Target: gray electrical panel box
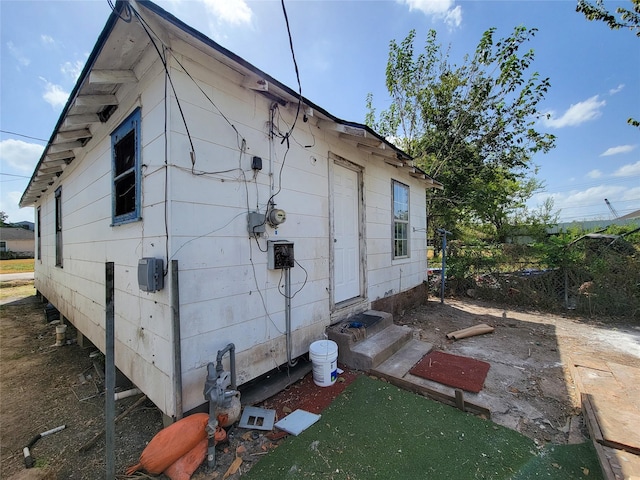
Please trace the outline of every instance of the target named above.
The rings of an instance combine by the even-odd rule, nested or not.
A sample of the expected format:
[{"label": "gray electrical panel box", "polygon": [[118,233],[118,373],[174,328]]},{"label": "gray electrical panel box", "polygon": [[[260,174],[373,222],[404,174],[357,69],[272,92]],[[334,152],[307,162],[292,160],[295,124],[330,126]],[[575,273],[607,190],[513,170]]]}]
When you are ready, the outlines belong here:
[{"label": "gray electrical panel box", "polygon": [[286,240],[269,240],[267,243],[268,265],[268,269],[285,269],[294,267],[294,243]]},{"label": "gray electrical panel box", "polygon": [[247,228],[250,236],[252,237],[259,236],[265,233],[265,229],[266,219],[265,214],[258,212],[249,212],[247,216],[248,225]]},{"label": "gray electrical panel box", "polygon": [[159,258],[147,257],[139,260],[138,267],[138,279],[139,287],[142,291],[151,292],[162,290],[164,286],[163,263],[163,259]]}]

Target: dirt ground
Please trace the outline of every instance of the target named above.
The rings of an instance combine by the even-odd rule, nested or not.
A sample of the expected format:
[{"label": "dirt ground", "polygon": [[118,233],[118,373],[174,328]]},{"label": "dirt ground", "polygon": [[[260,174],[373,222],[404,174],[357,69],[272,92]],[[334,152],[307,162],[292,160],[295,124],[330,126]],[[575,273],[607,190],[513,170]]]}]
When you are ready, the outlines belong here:
[{"label": "dirt ground", "polygon": [[[542,444],[547,442],[564,443],[575,441],[585,433],[568,367],[570,356],[582,355],[622,364],[640,367],[640,328],[585,319],[503,309],[473,301],[448,299],[444,305],[431,301],[396,318],[396,323],[414,327],[416,337],[433,344],[436,349],[489,361],[491,366],[483,391],[467,399],[491,408],[493,421],[517,430]],[[14,298],[3,295],[0,322],[0,479],[102,479],[105,468],[104,440],[100,439],[94,447],[82,453],[77,450],[101,430],[104,420],[101,376],[91,357],[92,349],[83,349],[73,343],[60,347],[55,346],[55,326],[46,323],[43,306],[33,294],[33,290],[23,287]],[[221,479],[237,456],[243,459],[238,471],[227,478],[236,479],[282,440],[272,433],[231,427],[228,443],[219,446],[216,471],[208,471],[204,465],[191,477],[196,480]],[[135,409],[116,425],[116,472],[122,472],[137,461],[146,444],[162,427],[161,414],[148,400]],[[480,323],[486,323],[496,328],[494,333],[453,342],[445,338],[446,333]],[[67,426],[60,432],[43,438],[31,449],[38,468],[25,469],[22,449],[35,435],[61,425]],[[297,405],[290,398],[310,390],[294,386],[281,393],[279,404]],[[139,396],[117,401],[117,416],[136,402]],[[348,371],[345,378],[350,379],[355,375]],[[136,478],[148,478],[140,473]]]}]

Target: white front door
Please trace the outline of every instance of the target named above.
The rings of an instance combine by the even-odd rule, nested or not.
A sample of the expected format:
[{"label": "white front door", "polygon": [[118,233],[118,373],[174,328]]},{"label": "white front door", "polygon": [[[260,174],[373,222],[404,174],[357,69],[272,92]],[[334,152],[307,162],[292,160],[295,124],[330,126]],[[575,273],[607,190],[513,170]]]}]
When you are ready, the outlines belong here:
[{"label": "white front door", "polygon": [[334,263],[334,304],[360,296],[360,245],[359,234],[360,224],[359,205],[360,191],[359,173],[336,163],[333,169],[333,221],[334,229],[333,233]]}]

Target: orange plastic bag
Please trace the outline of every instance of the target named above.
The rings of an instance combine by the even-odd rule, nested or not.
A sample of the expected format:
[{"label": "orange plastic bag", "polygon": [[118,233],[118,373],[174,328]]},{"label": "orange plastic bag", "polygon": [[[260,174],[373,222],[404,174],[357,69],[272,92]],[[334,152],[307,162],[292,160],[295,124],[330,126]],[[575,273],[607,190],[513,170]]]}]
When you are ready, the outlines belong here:
[{"label": "orange plastic bag", "polygon": [[180,458],[196,447],[202,440],[208,438],[205,428],[210,415],[203,413],[197,413],[180,420],[157,433],[142,452],[139,463],[127,469],[126,474],[130,475],[136,471],[142,469],[151,474],[160,474]]},{"label": "orange plastic bag", "polygon": [[208,444],[208,439],[206,438],[199,442],[197,446],[181,457],[164,471],[164,474],[172,480],[190,480],[191,476],[203,462],[207,454]]}]

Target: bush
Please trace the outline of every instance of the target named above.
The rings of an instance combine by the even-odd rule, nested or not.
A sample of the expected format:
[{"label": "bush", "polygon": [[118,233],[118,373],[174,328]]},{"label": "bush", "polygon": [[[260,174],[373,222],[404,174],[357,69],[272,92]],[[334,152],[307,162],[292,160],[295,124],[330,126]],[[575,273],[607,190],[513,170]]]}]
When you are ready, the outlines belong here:
[{"label": "bush", "polygon": [[486,244],[466,245],[453,241],[447,255],[447,288],[449,293],[458,295],[469,293],[476,297],[513,305],[533,307],[547,311],[574,310],[582,314],[604,316],[622,317],[640,320],[640,231],[635,231],[630,227],[617,227],[608,233],[619,236],[585,235],[583,231],[565,232],[531,245],[503,244]]}]

